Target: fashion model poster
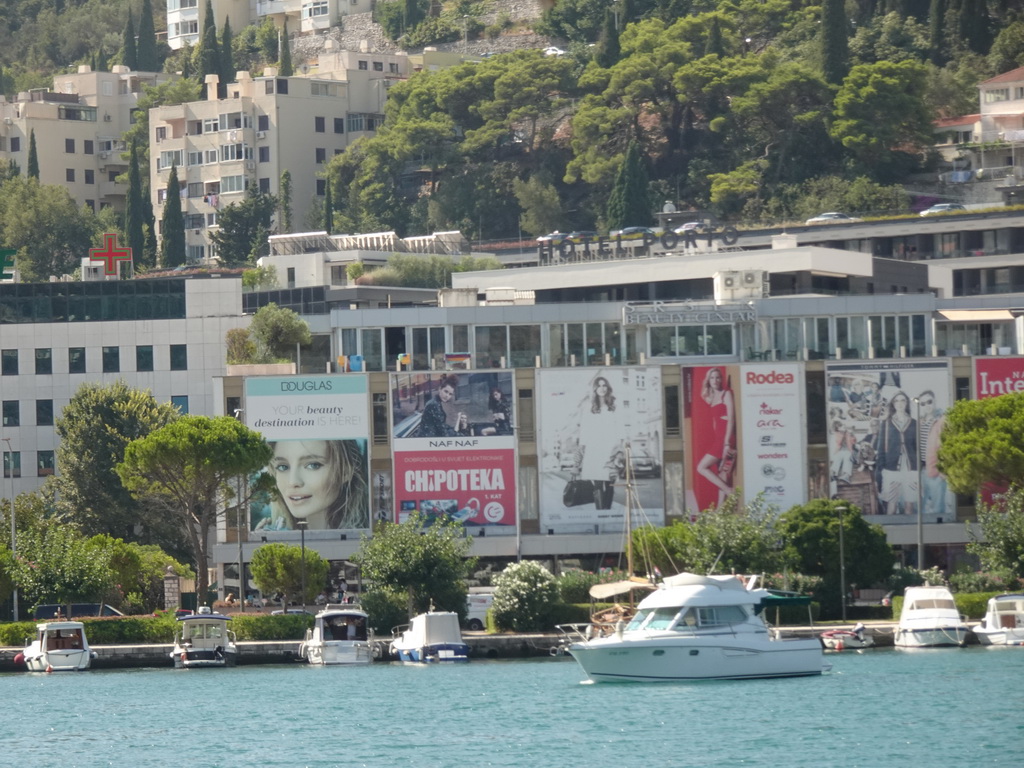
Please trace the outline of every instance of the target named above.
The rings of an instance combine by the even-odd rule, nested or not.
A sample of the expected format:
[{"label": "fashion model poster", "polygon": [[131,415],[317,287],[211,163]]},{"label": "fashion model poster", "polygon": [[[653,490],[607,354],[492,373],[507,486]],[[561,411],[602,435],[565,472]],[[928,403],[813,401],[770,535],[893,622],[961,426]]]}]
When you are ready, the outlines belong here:
[{"label": "fashion model poster", "polygon": [[[974,389],[974,399],[983,399],[1007,394],[1024,392],[1024,358],[1002,356],[998,357],[973,357]],[[1001,485],[987,484],[980,491],[981,502],[989,505],[1000,503],[1007,488]]]},{"label": "fashion model poster", "polygon": [[329,376],[250,377],[245,379],[244,421],[248,427],[261,433],[274,449],[267,471],[274,479],[275,489],[264,503],[253,503],[252,514],[253,527],[263,531],[296,530],[298,521],[305,521],[309,530],[327,529],[362,530],[370,527],[370,495],[368,467],[369,418],[367,377],[355,375]]},{"label": "fashion model poster", "polygon": [[393,373],[390,377],[392,416],[395,520],[402,523],[414,512],[420,512],[429,523],[441,517],[459,522],[476,535],[516,534],[516,504],[515,417],[512,371],[450,371],[442,373]]},{"label": "fashion model poster", "polygon": [[540,525],[541,531],[556,534],[583,533],[623,533],[627,508],[627,477],[632,488],[630,512],[633,528],[648,523],[659,526],[664,524],[663,441],[661,372],[659,367],[613,367],[597,368],[549,369],[537,371]]},{"label": "fashion model poster", "polygon": [[741,466],[738,439],[739,404],[736,393],[740,374],[739,365],[717,365],[713,366],[695,366],[682,368],[686,495],[686,509],[692,520],[700,512],[717,508],[739,488]]},{"label": "fashion model poster", "polygon": [[858,506],[870,521],[885,524],[916,523],[919,506],[923,512],[922,520],[930,522],[955,517],[955,499],[936,467],[937,449],[946,411],[952,402],[949,361],[944,359],[931,361],[827,363],[825,367],[826,408],[830,495],[834,499],[845,499]]}]

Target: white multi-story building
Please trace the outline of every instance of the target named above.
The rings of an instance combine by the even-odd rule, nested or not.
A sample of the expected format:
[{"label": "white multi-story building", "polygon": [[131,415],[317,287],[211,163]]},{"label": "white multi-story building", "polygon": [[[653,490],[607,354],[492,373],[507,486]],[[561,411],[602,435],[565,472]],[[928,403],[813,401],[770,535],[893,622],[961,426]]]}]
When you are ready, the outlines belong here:
[{"label": "white multi-story building", "polygon": [[[266,193],[278,195],[281,174],[290,171],[292,221],[300,229],[326,189],[323,176],[328,160],[360,137],[372,135],[381,124],[388,86],[407,76],[408,59],[405,55],[336,51],[322,56],[315,76],[278,77],[274,69],[255,79],[242,71],[228,88],[226,98],[216,98],[217,87],[208,87],[209,99],[153,109],[150,115],[151,179],[156,220],[161,220],[170,170],[175,165],[181,186],[188,261],[195,262],[211,257],[209,230],[217,225],[218,210],[242,199],[249,184]],[[215,85],[215,74],[207,77],[208,85]]]},{"label": "white multi-story building", "polygon": [[64,186],[79,205],[87,206],[95,211],[108,207],[123,209],[127,189],[115,179],[127,170],[127,164],[122,158],[125,146],[121,136],[132,124],[132,113],[145,86],[170,80],[176,75],[131,71],[123,65],[114,65],[111,72],[93,72],[88,65],[79,65],[77,73],[55,75],[52,90],[41,89],[20,93],[12,103],[0,96],[0,160],[14,160],[25,175],[27,168],[31,135],[35,135],[41,183]]}]

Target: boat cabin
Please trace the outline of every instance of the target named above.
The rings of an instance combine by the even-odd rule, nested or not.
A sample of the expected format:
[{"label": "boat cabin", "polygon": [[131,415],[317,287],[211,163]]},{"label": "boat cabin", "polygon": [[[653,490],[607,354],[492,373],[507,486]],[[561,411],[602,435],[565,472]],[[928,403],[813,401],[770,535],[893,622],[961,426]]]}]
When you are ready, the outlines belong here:
[{"label": "boat cabin", "polygon": [[40,625],[39,632],[41,647],[45,647],[45,651],[64,650],[81,650],[84,646],[83,629],[80,625],[76,627],[64,625],[58,628],[49,627],[45,625]]}]

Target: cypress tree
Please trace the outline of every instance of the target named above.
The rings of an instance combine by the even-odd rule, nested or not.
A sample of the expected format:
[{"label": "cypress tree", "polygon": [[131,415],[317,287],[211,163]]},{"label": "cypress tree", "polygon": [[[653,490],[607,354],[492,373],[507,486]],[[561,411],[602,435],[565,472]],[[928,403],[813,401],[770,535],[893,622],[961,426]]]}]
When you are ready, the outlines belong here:
[{"label": "cypress tree", "polygon": [[291,192],[291,180],[290,171],[286,170],[282,172],[279,183],[278,206],[278,215],[279,229],[282,234],[286,234],[291,233],[292,227]]},{"label": "cypress tree", "polygon": [[158,53],[151,0],[143,0],[138,29],[137,56],[138,70],[148,72],[156,72],[160,70],[161,66]]},{"label": "cypress tree", "polygon": [[145,265],[145,245],[143,195],[138,158],[137,142],[133,139],[130,148],[130,153],[124,229],[128,247],[132,249],[133,262],[138,265]]},{"label": "cypress tree", "polygon": [[284,22],[280,49],[279,72],[279,76],[288,77],[294,75],[290,48],[287,21]]},{"label": "cypress tree", "polygon": [[197,66],[197,73],[201,83],[205,81],[206,76],[212,74],[221,75],[219,45],[209,0],[207,4],[208,13],[207,18],[199,44],[197,54],[198,59]]},{"label": "cypress tree", "polygon": [[137,70],[138,66],[138,60],[137,49],[134,25],[130,6],[128,12],[128,16],[123,34],[122,55],[121,60],[123,64],[133,71]]},{"label": "cypress tree", "polygon": [[595,59],[602,68],[609,68],[619,61],[621,53],[618,31],[615,24],[615,15],[610,8],[605,11],[604,19],[597,44]]},{"label": "cypress tree", "polygon": [[148,182],[144,182],[143,187],[142,198],[144,233],[144,242],[143,261],[148,267],[157,265],[158,249],[155,216]]},{"label": "cypress tree", "polygon": [[26,168],[27,177],[39,180],[40,176],[36,139],[34,129],[30,130],[29,152],[27,162],[27,170]]},{"label": "cypress tree", "polygon": [[822,71],[825,81],[832,85],[841,85],[849,71],[849,54],[847,30],[848,22],[843,0],[823,0],[819,42],[821,51]]},{"label": "cypress tree", "polygon": [[222,31],[220,46],[220,65],[221,83],[230,83],[235,81],[236,72],[233,57],[233,35],[229,18],[226,17]]},{"label": "cypress tree", "polygon": [[606,216],[606,223],[609,229],[617,229],[629,226],[640,226],[648,224],[651,218],[651,209],[649,198],[647,173],[644,168],[639,145],[635,140],[631,140],[619,169],[609,198]]},{"label": "cypress tree", "polygon": [[168,182],[166,199],[162,215],[161,224],[162,237],[160,247],[160,265],[165,268],[183,265],[186,259],[186,249],[184,223],[176,165],[173,165],[171,170]]},{"label": "cypress tree", "polygon": [[718,16],[713,16],[707,33],[707,37],[705,47],[705,55],[717,54],[720,58],[725,56],[725,51],[720,24]]},{"label": "cypress tree", "polygon": [[96,66],[94,71],[101,72],[109,71],[109,63],[107,55],[102,45],[101,45],[96,57]]},{"label": "cypress tree", "polygon": [[325,182],[324,215],[324,229],[328,235],[332,234],[333,224],[333,205],[331,185],[331,180],[329,174]]},{"label": "cypress tree", "polygon": [[929,15],[929,58],[934,65],[940,67],[946,63],[947,58],[945,52],[945,17],[947,5],[945,0],[931,0]]}]

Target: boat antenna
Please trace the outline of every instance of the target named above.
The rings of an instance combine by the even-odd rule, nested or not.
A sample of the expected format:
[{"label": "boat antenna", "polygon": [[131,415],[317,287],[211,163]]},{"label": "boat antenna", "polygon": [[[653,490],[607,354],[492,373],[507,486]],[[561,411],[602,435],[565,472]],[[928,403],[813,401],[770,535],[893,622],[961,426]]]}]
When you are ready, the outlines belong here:
[{"label": "boat antenna", "polygon": [[718,555],[713,563],[709,569],[706,575],[711,575],[714,571],[723,555],[725,550],[723,546]]}]

